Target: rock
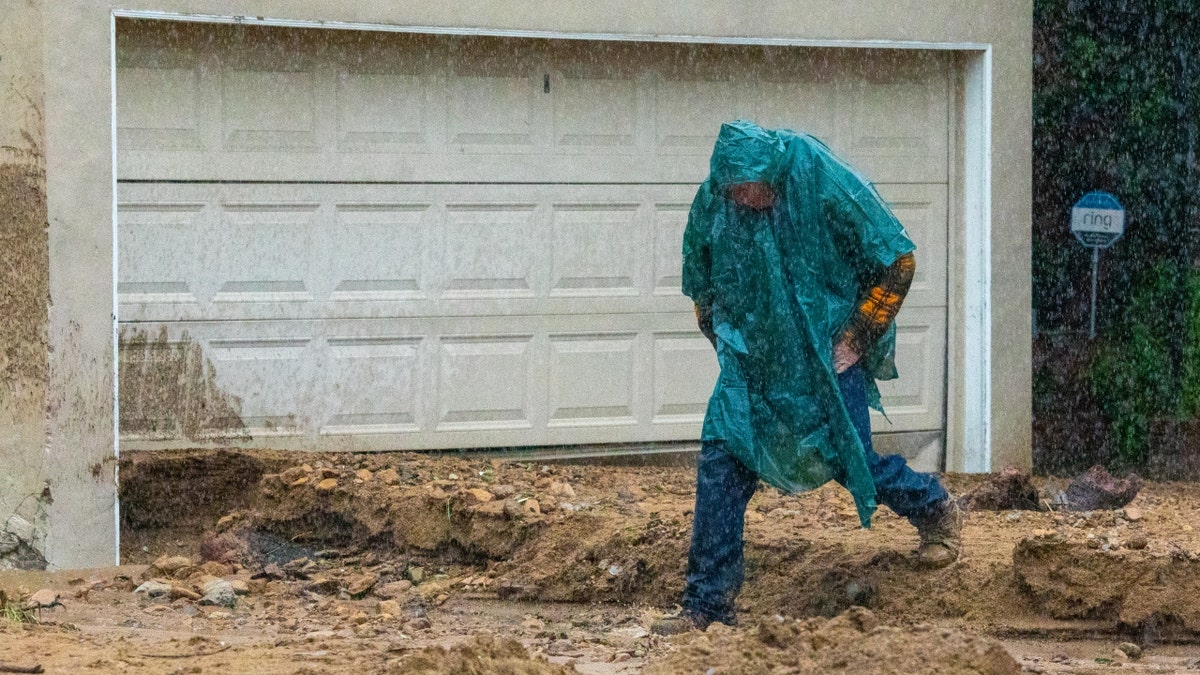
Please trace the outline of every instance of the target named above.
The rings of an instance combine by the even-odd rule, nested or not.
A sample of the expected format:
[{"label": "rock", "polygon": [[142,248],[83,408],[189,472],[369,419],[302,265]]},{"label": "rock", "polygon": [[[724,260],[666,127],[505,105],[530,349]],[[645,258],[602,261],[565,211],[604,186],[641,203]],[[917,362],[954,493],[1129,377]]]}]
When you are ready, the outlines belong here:
[{"label": "rock", "polygon": [[306,476],[307,473],[311,472],[311,469],[305,470],[305,467],[290,467],[279,474],[280,480],[285,484],[292,484],[297,480]]},{"label": "rock", "polygon": [[234,616],[232,613],[218,610],[210,613],[206,616],[210,619],[217,620],[228,620],[233,618]]},{"label": "rock", "polygon": [[34,541],[34,525],[24,518],[16,514],[12,514],[6,521],[3,530],[15,536],[19,541],[30,542]]},{"label": "rock", "polygon": [[251,592],[247,581],[243,579],[234,579],[229,581],[230,585],[233,589],[236,595],[247,595]]},{"label": "rock", "polygon": [[554,481],[549,485],[549,490],[552,495],[572,499],[576,497],[576,493],[572,486],[568,482],[562,481]]},{"label": "rock", "polygon": [[1125,478],[1119,479],[1111,475],[1101,466],[1095,466],[1072,481],[1065,491],[1065,496],[1069,510],[1076,511],[1085,511],[1122,508],[1136,497],[1140,488],[1141,479],[1135,474],[1131,474]]},{"label": "rock", "polygon": [[1141,520],[1143,516],[1142,511],[1136,507],[1126,507],[1123,512],[1126,519],[1131,522],[1136,522]]},{"label": "rock", "polygon": [[479,488],[470,488],[465,491],[472,496],[477,502],[484,503],[492,501],[495,497],[490,491]]},{"label": "rock", "polygon": [[351,622],[357,625],[361,625],[369,621],[369,617],[364,611],[360,611],[353,614],[350,618]]},{"label": "rock", "polygon": [[387,485],[397,485],[400,481],[400,476],[393,468],[386,468],[375,474],[375,477]]},{"label": "rock", "polygon": [[496,497],[502,499],[506,499],[516,494],[517,492],[516,488],[512,485],[506,484],[498,484],[490,487],[490,492]]},{"label": "rock", "polygon": [[409,632],[413,632],[431,629],[431,622],[426,617],[420,617],[411,620],[405,623],[404,629]]},{"label": "rock", "polygon": [[336,578],[316,577],[302,587],[305,591],[322,595],[331,595],[337,593],[340,588],[340,584]]},{"label": "rock", "polygon": [[[173,577],[175,573],[184,568],[192,566],[192,562],[188,557],[182,556],[163,556],[155,560],[149,571],[152,577],[157,576],[162,576]],[[158,573],[152,573],[156,569]]]},{"label": "rock", "polygon": [[237,520],[237,516],[234,514],[227,514],[218,519],[216,525],[218,529],[223,529]]},{"label": "rock", "polygon": [[525,512],[522,504],[514,499],[508,499],[504,502],[503,511],[505,516],[511,519],[518,519],[522,517]]},{"label": "rock", "polygon": [[536,515],[541,515],[540,503],[535,499],[532,498],[525,501],[522,505],[524,512]]},{"label": "rock", "polygon": [[301,486],[307,484],[309,480],[308,476],[301,476],[289,484],[289,486],[294,487]]},{"label": "rock", "polygon": [[350,578],[347,582],[346,587],[347,592],[354,598],[360,598],[368,592],[374,587],[378,580],[376,576],[372,574],[365,574]]},{"label": "rock", "polygon": [[542,513],[551,513],[559,509],[558,502],[556,498],[552,496],[544,496],[539,502]]},{"label": "rock", "polygon": [[373,473],[369,470],[364,468],[362,469],[358,469],[355,473],[356,478],[363,481],[364,483],[370,481],[373,477]]},{"label": "rock", "polygon": [[406,575],[414,585],[419,585],[423,580],[423,568],[419,566],[409,566],[406,571]]},{"label": "rock", "polygon": [[633,502],[637,500],[634,495],[628,488],[620,488],[617,492],[617,497],[619,501],[626,502]]},{"label": "rock", "polygon": [[1117,650],[1130,659],[1136,660],[1142,656],[1143,652],[1142,648],[1138,644],[1127,642],[1120,644],[1117,648]]},{"label": "rock", "polygon": [[381,615],[389,615],[393,617],[401,616],[401,608],[399,602],[395,600],[384,600],[379,603],[378,609]]},{"label": "rock", "polygon": [[51,589],[42,589],[32,594],[23,604],[24,609],[36,609],[47,608],[62,605],[59,601],[60,593]]},{"label": "rock", "polygon": [[168,594],[173,601],[181,598],[192,601],[199,601],[202,596],[193,590],[185,586],[177,585],[172,585]]},{"label": "rock", "polygon": [[233,570],[231,566],[227,564],[215,561],[208,561],[199,566],[199,569],[205,573],[214,577],[223,577],[233,575]]},{"label": "rock", "polygon": [[1130,549],[1135,550],[1144,550],[1148,545],[1148,539],[1144,534],[1138,533],[1133,535],[1126,541],[1125,546]]},{"label": "rock", "polygon": [[331,491],[338,486],[338,480],[335,478],[327,478],[322,480],[317,484],[316,488],[318,491],[325,492]]},{"label": "rock", "polygon": [[274,563],[270,563],[263,568],[261,575],[269,579],[282,579],[286,576],[284,570],[278,565]]},{"label": "rock", "polygon": [[154,598],[164,596],[169,596],[172,590],[172,586],[168,583],[158,580],[150,580],[143,583],[134,590],[134,593],[145,593],[147,597]]},{"label": "rock", "polygon": [[546,649],[546,654],[552,656],[579,657],[583,655],[583,652],[575,646],[573,642],[567,639],[557,639],[550,643]]},{"label": "rock", "polygon": [[321,467],[317,472],[317,474],[321,479],[338,478],[340,477],[340,472],[330,467]]},{"label": "rock", "polygon": [[213,579],[201,585],[201,591],[203,595],[199,602],[202,605],[211,605],[227,607],[235,607],[237,601],[235,592],[231,584],[223,579]]},{"label": "rock", "polygon": [[373,591],[375,596],[385,599],[390,599],[399,597],[407,593],[413,587],[413,583],[408,580],[400,580],[376,586]]},{"label": "rock", "polygon": [[522,622],[522,627],[531,630],[540,630],[545,627],[545,623],[541,620],[531,615],[527,615]]}]

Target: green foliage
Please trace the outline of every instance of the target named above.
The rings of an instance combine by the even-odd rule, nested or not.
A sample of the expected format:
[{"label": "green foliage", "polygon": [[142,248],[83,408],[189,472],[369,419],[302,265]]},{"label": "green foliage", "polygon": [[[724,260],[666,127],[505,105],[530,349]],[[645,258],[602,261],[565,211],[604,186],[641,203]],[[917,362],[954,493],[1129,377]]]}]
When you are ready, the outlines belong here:
[{"label": "green foliage", "polygon": [[1170,314],[1162,310],[1179,291],[1176,270],[1168,263],[1158,263],[1135,293],[1131,305],[1127,331],[1109,338],[1097,355],[1088,374],[1092,391],[1112,425],[1112,439],[1122,460],[1129,464],[1137,464],[1144,458],[1149,439],[1150,424],[1157,417],[1174,413],[1179,400],[1177,387],[1178,375],[1174,360],[1170,358],[1170,339],[1173,333]]},{"label": "green foliage", "polygon": [[[1060,333],[1083,330],[1088,321],[1091,254],[1071,238],[1067,226],[1071,205],[1087,192],[1096,189],[1115,193],[1126,208],[1127,235],[1101,256],[1098,318],[1099,346],[1085,380],[1110,427],[1121,460],[1134,465],[1144,456],[1153,419],[1167,416],[1200,417],[1200,281],[1194,271],[1200,264],[1200,167],[1195,160],[1200,132],[1200,3],[1188,0],[1035,0],[1033,37],[1034,203],[1033,299],[1040,329]],[[1056,394],[1042,385],[1034,406],[1043,405]]]}]

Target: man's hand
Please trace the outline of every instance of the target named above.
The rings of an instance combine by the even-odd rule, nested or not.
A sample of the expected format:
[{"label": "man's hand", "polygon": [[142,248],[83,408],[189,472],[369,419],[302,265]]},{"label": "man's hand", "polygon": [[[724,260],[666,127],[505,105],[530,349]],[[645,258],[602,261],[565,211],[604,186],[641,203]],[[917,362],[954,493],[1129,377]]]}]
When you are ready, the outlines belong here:
[{"label": "man's hand", "polygon": [[834,368],[836,373],[841,374],[857,363],[860,357],[849,345],[845,340],[838,342],[834,348],[833,359]]},{"label": "man's hand", "polygon": [[713,326],[712,306],[705,306],[695,305],[694,309],[698,325],[701,331],[714,347],[716,346],[716,337]]}]

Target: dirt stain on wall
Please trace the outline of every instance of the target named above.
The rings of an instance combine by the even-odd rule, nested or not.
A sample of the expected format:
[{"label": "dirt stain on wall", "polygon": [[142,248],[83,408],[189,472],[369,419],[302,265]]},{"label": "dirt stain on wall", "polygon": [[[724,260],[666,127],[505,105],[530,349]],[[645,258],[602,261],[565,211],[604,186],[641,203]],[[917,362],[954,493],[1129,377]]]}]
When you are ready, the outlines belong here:
[{"label": "dirt stain on wall", "polygon": [[248,439],[241,417],[241,401],[218,388],[215,367],[204,355],[201,345],[186,334],[171,340],[164,326],[155,337],[140,329],[122,329],[119,340],[119,386],[120,431],[123,436],[131,435],[146,439],[163,440],[187,439],[191,441]]}]

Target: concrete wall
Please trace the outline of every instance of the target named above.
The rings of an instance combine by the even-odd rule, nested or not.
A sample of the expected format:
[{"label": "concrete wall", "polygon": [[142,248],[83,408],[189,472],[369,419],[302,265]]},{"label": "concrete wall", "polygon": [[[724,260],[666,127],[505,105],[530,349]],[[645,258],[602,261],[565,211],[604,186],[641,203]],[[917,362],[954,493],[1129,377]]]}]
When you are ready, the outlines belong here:
[{"label": "concrete wall", "polygon": [[[376,0],[290,0],[130,0],[120,3],[62,0],[44,6],[45,153],[50,269],[49,440],[41,473],[53,477],[53,503],[46,508],[52,523],[45,545],[51,563],[64,566],[109,562],[112,558],[112,253],[110,34],[113,9],[471,29],[769,38],[816,41],[864,40],[969,43],[990,46],[990,133],[994,143],[979,154],[990,173],[990,218],[990,303],[990,358],[986,374],[992,386],[988,417],[992,466],[1030,464],[1030,332],[1031,0],[813,0],[801,4],[779,1],[740,3],[718,0],[593,3],[534,0],[518,4],[494,0],[467,0],[455,3],[395,3]],[[37,14],[40,5],[16,0],[20,16]],[[27,33],[21,32],[17,43],[37,53]],[[981,227],[967,219],[963,227]]]}]

